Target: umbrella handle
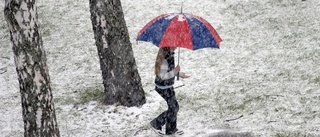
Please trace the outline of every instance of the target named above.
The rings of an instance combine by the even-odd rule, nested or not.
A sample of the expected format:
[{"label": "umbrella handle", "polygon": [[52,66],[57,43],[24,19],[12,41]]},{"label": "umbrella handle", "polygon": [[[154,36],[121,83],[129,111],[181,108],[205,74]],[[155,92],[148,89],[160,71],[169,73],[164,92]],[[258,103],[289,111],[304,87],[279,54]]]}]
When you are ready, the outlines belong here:
[{"label": "umbrella handle", "polygon": [[[178,49],[178,66],[180,62],[180,46]],[[177,74],[177,79],[179,82],[179,71]]]}]

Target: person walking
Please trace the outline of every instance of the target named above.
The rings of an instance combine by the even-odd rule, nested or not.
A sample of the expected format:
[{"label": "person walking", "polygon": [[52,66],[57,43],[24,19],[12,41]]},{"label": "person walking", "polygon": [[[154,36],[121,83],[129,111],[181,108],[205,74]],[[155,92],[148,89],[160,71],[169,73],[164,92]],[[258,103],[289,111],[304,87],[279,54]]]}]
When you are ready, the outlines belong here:
[{"label": "person walking", "polygon": [[[189,78],[190,76],[185,75],[185,73],[180,72],[180,67],[179,65],[175,66],[174,56],[174,52],[176,48],[177,47],[165,47],[159,49],[155,64],[155,76],[156,74],[155,83],[155,90],[160,94],[162,98],[164,98],[168,106],[168,110],[167,110],[162,113],[157,117],[150,122],[150,124],[152,128],[157,134],[162,135],[167,134],[165,135],[170,135],[174,134],[181,135],[185,132],[182,131],[177,129],[177,114],[179,110],[179,105],[176,98],[175,93],[173,86],[174,84],[175,76],[179,75],[179,77],[184,78]],[[165,128],[165,133],[162,132],[162,126],[163,126],[166,125]]]}]

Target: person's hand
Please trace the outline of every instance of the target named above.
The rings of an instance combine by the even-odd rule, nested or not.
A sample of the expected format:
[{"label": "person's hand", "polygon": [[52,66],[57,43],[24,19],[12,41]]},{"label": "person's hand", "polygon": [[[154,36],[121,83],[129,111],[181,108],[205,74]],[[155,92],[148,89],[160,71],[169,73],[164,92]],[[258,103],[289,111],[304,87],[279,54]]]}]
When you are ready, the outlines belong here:
[{"label": "person's hand", "polygon": [[177,65],[175,69],[176,69],[177,72],[180,72],[181,69],[179,65]]},{"label": "person's hand", "polygon": [[184,78],[189,78],[190,76],[189,75],[185,75]]}]

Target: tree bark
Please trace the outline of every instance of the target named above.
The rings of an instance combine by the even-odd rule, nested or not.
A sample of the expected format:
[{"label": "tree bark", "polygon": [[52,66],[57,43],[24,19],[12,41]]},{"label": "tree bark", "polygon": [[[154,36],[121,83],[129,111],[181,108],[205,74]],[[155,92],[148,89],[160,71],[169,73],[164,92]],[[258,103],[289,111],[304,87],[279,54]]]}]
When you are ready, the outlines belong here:
[{"label": "tree bark", "polygon": [[103,79],[103,83],[105,88],[105,104],[117,104],[131,107],[132,106],[142,106],[145,102],[145,95],[142,87],[141,80],[137,68],[133,54],[132,47],[130,40],[123,13],[120,0],[90,0],[90,7],[91,17],[96,44],[100,61],[100,65],[102,72]]},{"label": "tree bark", "polygon": [[39,33],[35,0],[6,0],[4,12],[9,29],[12,43],[16,68],[20,89],[22,110],[24,125],[24,137],[59,137],[60,135],[57,124],[53,100],[52,99],[52,94],[48,69],[46,62],[46,55],[43,46],[42,39]]}]

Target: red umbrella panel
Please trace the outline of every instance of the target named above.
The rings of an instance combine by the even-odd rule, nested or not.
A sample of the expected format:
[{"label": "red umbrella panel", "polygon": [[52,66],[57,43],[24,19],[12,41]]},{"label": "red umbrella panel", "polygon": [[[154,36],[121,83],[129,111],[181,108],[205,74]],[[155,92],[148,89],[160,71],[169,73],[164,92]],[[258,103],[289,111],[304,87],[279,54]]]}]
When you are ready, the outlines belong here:
[{"label": "red umbrella panel", "polygon": [[210,24],[210,23],[205,20],[201,17],[190,14],[184,13],[170,13],[168,14],[164,14],[157,17],[152,20],[143,27],[138,34],[137,41],[143,41],[150,42],[159,47],[180,47],[195,50],[203,48],[219,48],[220,44],[222,40],[214,28]]}]

